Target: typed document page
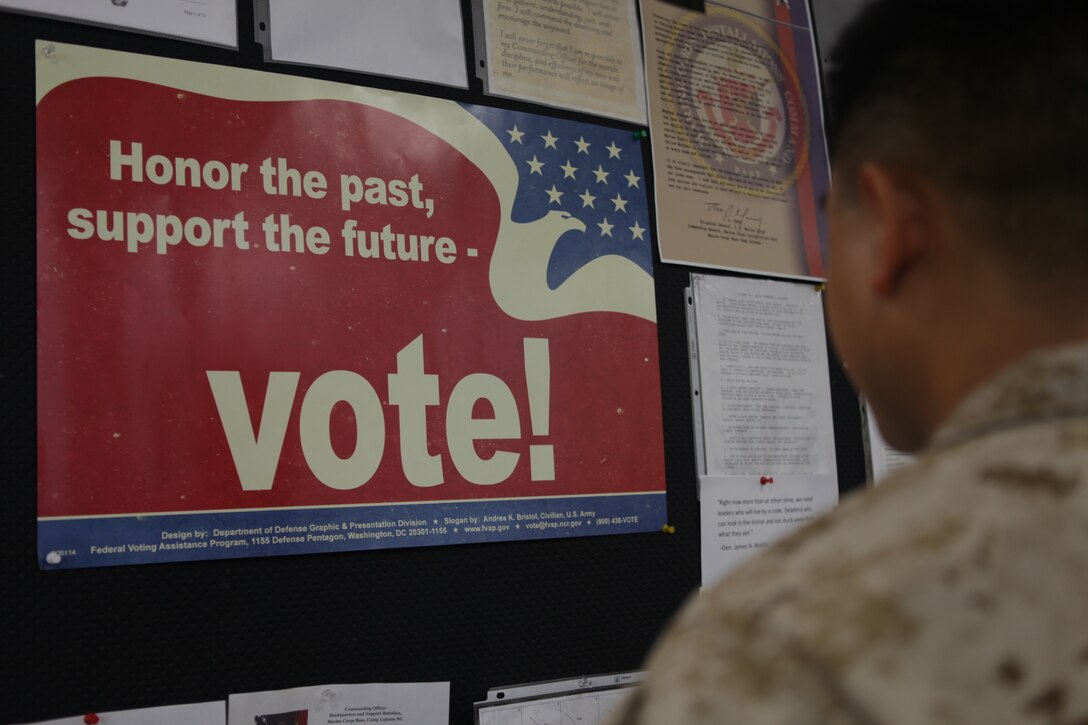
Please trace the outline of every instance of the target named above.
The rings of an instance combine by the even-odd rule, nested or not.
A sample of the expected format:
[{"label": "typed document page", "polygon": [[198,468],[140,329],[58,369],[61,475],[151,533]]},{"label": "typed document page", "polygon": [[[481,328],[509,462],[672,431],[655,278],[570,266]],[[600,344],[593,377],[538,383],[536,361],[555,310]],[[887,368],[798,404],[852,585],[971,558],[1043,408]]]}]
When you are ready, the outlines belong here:
[{"label": "typed document page", "polygon": [[811,284],[702,275],[693,275],[693,283],[705,466],[707,475],[753,474],[836,475],[836,467],[827,352],[821,291]]},{"label": "typed document page", "polygon": [[878,485],[886,478],[898,470],[907,466],[914,462],[914,456],[899,450],[889,445],[881,433],[875,418],[867,403],[863,401],[862,406],[863,415],[865,420],[866,450],[868,457],[868,473],[872,485]]},{"label": "typed document page", "polygon": [[600,115],[640,124],[646,124],[645,88],[635,0],[580,0],[576,2],[553,2],[549,0],[479,0],[486,60],[480,74],[489,94],[516,98]]}]

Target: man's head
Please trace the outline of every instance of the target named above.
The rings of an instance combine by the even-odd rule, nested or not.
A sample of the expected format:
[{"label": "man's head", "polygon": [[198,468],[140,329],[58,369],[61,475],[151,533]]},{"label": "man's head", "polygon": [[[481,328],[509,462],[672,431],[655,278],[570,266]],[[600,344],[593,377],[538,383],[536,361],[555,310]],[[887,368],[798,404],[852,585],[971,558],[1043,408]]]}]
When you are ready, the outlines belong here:
[{"label": "man's head", "polygon": [[1017,5],[967,0],[878,0],[845,32],[832,57],[829,106],[833,185],[829,206],[831,224],[829,306],[832,333],[849,372],[873,406],[883,430],[895,446],[917,448],[970,388],[1011,360],[1035,348],[1088,336],[1088,3],[1068,1]]}]

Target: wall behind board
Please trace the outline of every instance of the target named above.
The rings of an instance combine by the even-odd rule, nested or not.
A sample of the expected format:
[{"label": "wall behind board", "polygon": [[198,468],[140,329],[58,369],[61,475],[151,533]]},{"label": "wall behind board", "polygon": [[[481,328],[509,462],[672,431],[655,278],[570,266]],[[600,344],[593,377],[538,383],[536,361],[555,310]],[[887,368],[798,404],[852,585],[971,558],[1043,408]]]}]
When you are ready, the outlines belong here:
[{"label": "wall behind board", "polygon": [[[676,534],[640,534],[413,549],[41,572],[36,561],[35,205],[34,40],[43,39],[333,80],[588,120],[593,118],[484,97],[475,78],[467,91],[337,71],[264,63],[261,48],[253,40],[251,0],[239,0],[240,46],[237,51],[0,12],[0,125],[6,135],[0,169],[0,205],[4,227],[0,288],[4,317],[4,344],[0,362],[0,479],[4,483],[0,528],[0,723],[23,722],[82,713],[221,699],[232,693],[328,683],[451,681],[451,723],[471,722],[471,703],[492,686],[637,668],[668,617],[699,584],[699,539],[683,295],[691,269],[655,261],[669,517]],[[860,486],[864,476],[858,402],[833,357],[831,379],[841,491]],[[461,3],[467,32],[471,27],[468,0]],[[474,62],[471,39],[465,39],[470,64]]]}]

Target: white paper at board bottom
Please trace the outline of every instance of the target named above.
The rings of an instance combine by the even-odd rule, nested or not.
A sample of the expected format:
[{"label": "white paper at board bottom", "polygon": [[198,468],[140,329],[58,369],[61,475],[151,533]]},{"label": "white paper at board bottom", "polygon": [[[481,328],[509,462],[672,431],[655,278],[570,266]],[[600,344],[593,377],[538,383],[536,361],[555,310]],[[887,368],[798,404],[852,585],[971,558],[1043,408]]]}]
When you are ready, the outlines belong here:
[{"label": "white paper at board bottom", "polygon": [[[99,725],[223,725],[226,721],[226,703],[222,701],[136,709],[130,710],[95,713]],[[86,725],[86,713],[77,716],[40,722],[33,725]]]},{"label": "white paper at board bottom", "polygon": [[[704,588],[713,584],[782,538],[835,507],[838,501],[837,477],[829,474],[813,475],[762,475],[700,476],[700,504],[702,583]],[[763,478],[773,479],[773,483],[760,483]]]}]

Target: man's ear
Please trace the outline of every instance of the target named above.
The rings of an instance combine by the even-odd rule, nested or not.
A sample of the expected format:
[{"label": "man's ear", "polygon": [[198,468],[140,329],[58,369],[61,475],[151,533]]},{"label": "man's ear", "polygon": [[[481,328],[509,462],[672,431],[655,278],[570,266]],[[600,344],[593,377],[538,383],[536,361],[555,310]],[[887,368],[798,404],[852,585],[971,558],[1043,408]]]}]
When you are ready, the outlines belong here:
[{"label": "man's ear", "polygon": [[907,175],[896,174],[881,164],[868,162],[861,165],[858,171],[858,185],[862,203],[876,225],[875,245],[871,281],[875,295],[885,297],[896,293],[905,276],[914,266],[924,251],[926,238],[924,212],[925,205],[921,190]]}]

